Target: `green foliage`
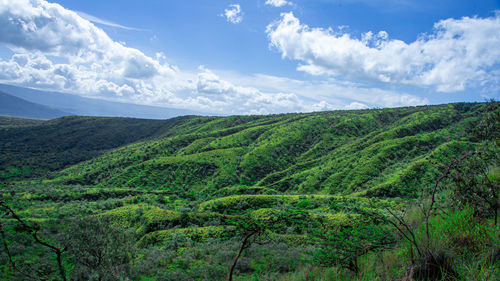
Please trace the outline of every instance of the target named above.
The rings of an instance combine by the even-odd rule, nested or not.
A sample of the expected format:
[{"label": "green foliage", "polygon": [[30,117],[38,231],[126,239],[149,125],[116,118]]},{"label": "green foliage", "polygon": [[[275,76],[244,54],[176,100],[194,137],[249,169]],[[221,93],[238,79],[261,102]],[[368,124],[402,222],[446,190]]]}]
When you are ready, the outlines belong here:
[{"label": "green foliage", "polygon": [[0,117],[0,128],[5,129],[15,128],[24,127],[29,127],[38,125],[44,122],[43,120],[33,119],[18,118],[10,117]]},{"label": "green foliage", "polygon": [[361,256],[373,251],[379,251],[389,247],[394,241],[390,233],[383,228],[377,225],[367,225],[359,227],[351,227],[343,228],[339,231],[334,231],[330,230],[325,233],[321,233],[323,244],[321,249],[316,253],[315,258],[319,264],[328,265],[326,266],[337,265],[347,268],[356,273],[360,272],[358,260]]},{"label": "green foliage", "polygon": [[[425,277],[429,262],[440,262],[448,277],[470,280],[496,280],[499,274],[494,260],[498,255],[498,229],[491,220],[498,180],[497,103],[481,104],[462,103],[445,105],[373,110],[340,111],[259,116],[201,117],[191,116],[162,121],[110,118],[71,117],[39,122],[0,119],[1,182],[0,197],[11,205],[22,219],[38,227],[43,238],[51,242],[68,245],[64,266],[74,279],[108,278],[115,280],[220,280],[225,278],[236,253],[240,253],[234,268],[234,280],[398,280]],[[430,239],[426,235],[425,217],[407,212],[405,218],[419,243],[430,251],[417,254],[414,245],[386,228],[391,212],[402,213],[417,202],[429,203],[426,195],[442,172],[442,164],[459,158],[470,150],[475,153],[439,185],[435,209],[429,219]],[[47,271],[49,278],[57,278],[52,256],[31,241],[28,234],[19,230],[11,219],[2,217],[7,243],[11,246],[14,259],[21,267]],[[0,280],[24,280],[22,275],[13,271],[4,250],[0,255]],[[101,265],[80,263],[86,259],[91,259],[100,252],[109,255]]]},{"label": "green foliage", "polygon": [[344,194],[356,193],[380,197],[396,197],[417,196],[412,185],[420,184],[415,174],[422,172],[427,180],[433,177],[432,165],[424,164],[428,157],[442,145],[458,141],[466,145],[478,139],[472,130],[480,121],[479,117],[485,113],[486,105],[482,104],[452,105],[376,110],[323,112],[317,113],[262,116],[204,117],[179,118],[167,124],[165,129],[156,131],[163,137],[139,142],[108,152],[98,157],[58,172],[52,181],[59,183],[160,188],[176,190],[188,186],[197,190],[208,188],[212,193],[224,187],[244,184],[249,186],[257,185],[288,193],[317,193]]},{"label": "green foliage", "polygon": [[109,220],[105,218],[100,218],[89,217],[85,218],[79,218],[72,222],[65,235],[63,242],[68,250],[68,254],[74,266],[71,276],[73,280],[124,280],[130,273],[130,261],[133,257],[134,251],[132,236],[128,232],[123,229],[110,224]]},{"label": "green foliage", "polygon": [[495,224],[498,222],[498,212],[500,204],[500,199],[499,195],[500,187],[500,159],[498,151],[493,151],[483,148],[476,153],[471,153],[472,155],[465,160],[463,164],[458,167],[453,173],[453,179],[452,183],[453,193],[453,197],[457,200],[455,201],[463,206],[468,205],[472,206],[477,217],[494,218]]},{"label": "green foliage", "polygon": [[210,210],[208,211],[230,212],[228,213],[240,212],[246,210],[260,208],[264,208],[278,205],[287,204],[295,205],[302,200],[308,199],[313,200],[319,204],[327,205],[329,201],[336,197],[329,195],[238,195],[236,196],[230,196],[206,201],[200,204],[200,209],[205,211]]},{"label": "green foliage", "polygon": [[216,191],[214,195],[216,196],[220,196],[225,197],[223,196],[242,195],[255,195],[259,194],[264,195],[271,195],[280,193],[275,190],[269,188],[258,186],[253,186],[237,185],[239,186],[234,186],[222,188]]},{"label": "green foliage", "polygon": [[407,240],[403,252],[410,264],[408,270],[404,273],[409,278],[420,280],[435,279],[440,280],[450,278],[454,280],[496,280],[500,277],[497,264],[499,239],[499,228],[488,222],[480,222],[470,207],[466,205],[463,209],[453,209],[447,214],[433,216],[429,223],[430,238],[427,237],[424,223],[417,223],[414,233],[416,240],[425,250],[420,255],[415,252],[413,246]]},{"label": "green foliage", "polygon": [[59,170],[66,167],[95,157],[108,150],[152,137],[156,137],[185,118],[176,118],[168,120],[147,120],[127,118],[70,117],[63,117],[57,119],[39,122],[29,121],[20,122],[16,119],[0,119],[0,126],[0,165],[0,180],[9,179],[9,171],[18,170],[31,171],[27,173],[15,175],[17,179],[21,178],[45,176],[45,172]]},{"label": "green foliage", "polygon": [[223,240],[233,237],[235,232],[235,227],[231,226],[207,226],[205,227],[200,227],[178,228],[166,230],[161,230],[152,232],[142,237],[138,244],[139,246],[144,247],[161,243],[172,240],[176,235],[180,234],[184,235],[190,239],[197,242],[205,242],[211,238],[215,238]]}]

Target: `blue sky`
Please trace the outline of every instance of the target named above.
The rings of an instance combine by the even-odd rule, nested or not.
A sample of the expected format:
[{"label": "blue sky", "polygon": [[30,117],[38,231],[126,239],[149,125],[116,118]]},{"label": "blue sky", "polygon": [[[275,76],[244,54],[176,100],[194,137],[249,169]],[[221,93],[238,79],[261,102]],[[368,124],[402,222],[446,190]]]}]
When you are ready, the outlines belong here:
[{"label": "blue sky", "polygon": [[365,0],[329,0],[177,1],[84,1],[2,0],[0,8],[0,82],[67,92],[104,99],[191,109],[224,114],[245,114],[404,106],[462,101],[482,101],[488,98],[500,98],[500,0],[469,1]]}]

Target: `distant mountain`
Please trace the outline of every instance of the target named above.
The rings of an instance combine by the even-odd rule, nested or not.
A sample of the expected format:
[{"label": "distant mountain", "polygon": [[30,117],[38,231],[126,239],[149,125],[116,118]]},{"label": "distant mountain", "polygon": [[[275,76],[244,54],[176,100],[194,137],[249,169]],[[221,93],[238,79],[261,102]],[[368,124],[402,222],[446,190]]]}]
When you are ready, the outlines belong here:
[{"label": "distant mountain", "polygon": [[[189,110],[151,106],[123,103],[90,98],[86,98],[76,95],[50,91],[43,91],[3,84],[0,84],[0,91],[31,102],[57,109],[65,113],[54,117],[66,115],[97,116],[110,117],[129,117],[151,119],[166,119],[178,116],[189,115],[207,115],[209,114]],[[39,117],[30,117],[34,119]]]},{"label": "distant mountain", "polygon": [[61,110],[53,108],[43,105],[31,102],[21,98],[10,95],[0,91],[0,116],[20,117],[24,118],[45,119],[52,119],[64,116],[70,115],[70,114]]}]

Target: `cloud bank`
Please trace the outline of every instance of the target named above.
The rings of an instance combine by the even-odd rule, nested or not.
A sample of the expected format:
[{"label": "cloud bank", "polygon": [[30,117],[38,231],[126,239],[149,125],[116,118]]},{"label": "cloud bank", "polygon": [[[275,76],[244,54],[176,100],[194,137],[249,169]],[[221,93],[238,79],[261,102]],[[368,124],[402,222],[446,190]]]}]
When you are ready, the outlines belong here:
[{"label": "cloud bank", "polygon": [[233,77],[232,81],[222,78],[212,70],[202,67],[193,71],[183,71],[167,62],[164,54],[158,53],[154,56],[149,56],[137,49],[125,46],[113,40],[102,30],[76,13],[57,4],[41,0],[0,0],[0,44],[9,47],[15,53],[9,58],[0,60],[0,81],[23,86],[66,92],[118,101],[188,109],[223,114],[257,114],[359,108],[370,106],[400,106],[427,103],[427,100],[403,93],[387,90],[364,88],[352,84],[346,85],[335,81],[315,83],[263,75],[247,76],[242,79]]},{"label": "cloud bank", "polygon": [[422,34],[415,42],[408,43],[395,39],[390,39],[388,33],[383,30],[377,33],[367,32],[359,40],[341,30],[311,28],[301,22],[290,12],[281,14],[281,18],[268,26],[266,31],[272,47],[281,52],[283,58],[289,58],[300,62],[298,69],[313,75],[326,75],[368,82],[377,82],[423,86],[427,86],[442,92],[453,92],[476,86],[499,88],[500,41],[500,13],[491,18],[464,17],[460,19],[448,19],[437,22],[431,34]]}]

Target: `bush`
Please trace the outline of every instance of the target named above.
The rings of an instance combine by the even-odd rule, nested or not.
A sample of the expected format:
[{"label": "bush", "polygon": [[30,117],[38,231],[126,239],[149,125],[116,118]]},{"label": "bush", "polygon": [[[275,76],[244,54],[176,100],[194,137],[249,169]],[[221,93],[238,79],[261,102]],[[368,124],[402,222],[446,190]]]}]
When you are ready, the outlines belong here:
[{"label": "bush", "polygon": [[130,275],[130,262],[134,255],[135,251],[133,244],[134,240],[132,233],[112,224],[108,218],[85,217],[76,219],[70,226],[66,233],[65,242],[71,260],[74,265],[72,272],[72,280],[101,280],[99,281],[127,279]]},{"label": "bush", "polygon": [[380,226],[376,225],[366,225],[368,226],[350,227],[343,228],[339,231],[328,231],[319,236],[323,238],[322,247],[315,255],[315,260],[320,264],[328,266],[337,265],[348,269],[356,273],[360,271],[358,260],[360,257],[370,252],[382,250],[394,243],[393,239],[389,232]]}]

